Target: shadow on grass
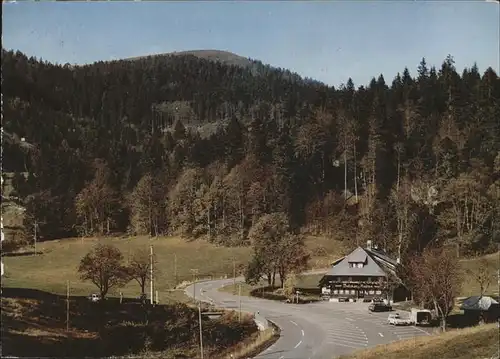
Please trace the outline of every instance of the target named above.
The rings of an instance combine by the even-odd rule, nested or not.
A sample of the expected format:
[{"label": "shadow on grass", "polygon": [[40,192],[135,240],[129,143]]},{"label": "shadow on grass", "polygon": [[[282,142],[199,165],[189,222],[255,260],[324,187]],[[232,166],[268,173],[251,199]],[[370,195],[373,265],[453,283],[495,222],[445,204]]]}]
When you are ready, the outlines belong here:
[{"label": "shadow on grass", "polygon": [[43,255],[44,253],[40,251],[37,251],[36,253],[33,251],[26,251],[22,252],[7,252],[2,254],[2,256],[9,257],[15,257],[28,256],[39,255]]}]

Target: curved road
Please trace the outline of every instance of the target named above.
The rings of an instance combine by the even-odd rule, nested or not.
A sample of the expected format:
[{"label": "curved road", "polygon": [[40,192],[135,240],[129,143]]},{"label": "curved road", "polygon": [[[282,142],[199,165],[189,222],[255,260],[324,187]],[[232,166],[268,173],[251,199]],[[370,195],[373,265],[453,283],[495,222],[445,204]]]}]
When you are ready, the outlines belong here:
[{"label": "curved road", "polygon": [[[241,308],[243,312],[258,313],[281,328],[281,335],[277,342],[254,358],[263,359],[330,359],[365,348],[422,335],[431,335],[426,330],[412,326],[406,327],[395,327],[387,324],[387,313],[370,313],[367,309],[369,303],[338,303],[322,302],[297,305],[257,298],[241,296]],[[196,283],[196,299],[212,303],[217,307],[238,310],[239,306],[238,296],[218,291],[220,287],[233,283],[233,279],[223,279]],[[193,284],[185,289],[186,294],[193,297]],[[237,278],[238,283],[244,278]]]}]

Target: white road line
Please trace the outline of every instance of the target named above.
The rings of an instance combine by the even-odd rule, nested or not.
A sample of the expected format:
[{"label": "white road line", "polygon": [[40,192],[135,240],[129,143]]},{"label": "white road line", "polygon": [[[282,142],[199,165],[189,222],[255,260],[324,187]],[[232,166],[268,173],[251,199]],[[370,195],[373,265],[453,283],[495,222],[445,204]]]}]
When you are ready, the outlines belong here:
[{"label": "white road line", "polygon": [[301,345],[302,341],[303,340],[300,341],[295,345],[294,349],[295,349],[299,346]]},{"label": "white road line", "polygon": [[348,345],[349,344],[337,343],[332,343],[336,346],[340,346],[347,347],[355,349],[359,349],[363,347]]},{"label": "white road line", "polygon": [[368,340],[365,338],[355,338],[347,336],[342,337],[338,336],[334,336],[336,337],[328,337],[329,340],[333,342],[337,341],[354,343],[357,344],[363,344],[368,343]]},{"label": "white road line", "polygon": [[379,332],[378,334],[382,337],[384,337],[384,335],[383,334]]},{"label": "white road line", "polygon": [[332,330],[334,329],[329,329],[326,331],[328,334],[339,335],[349,335],[354,337],[358,337],[361,336],[366,337],[366,333],[360,330],[355,331],[353,330],[344,330],[338,329]]},{"label": "white road line", "polygon": [[355,319],[351,318],[344,318],[349,321],[353,321]]},{"label": "white road line", "polygon": [[282,356],[278,359],[283,359],[285,357],[283,356]]},{"label": "white road line", "polygon": [[296,322],[292,321],[290,322],[296,326],[298,326],[298,324]]},{"label": "white road line", "polygon": [[303,336],[305,335],[304,330],[301,330],[302,337]]}]

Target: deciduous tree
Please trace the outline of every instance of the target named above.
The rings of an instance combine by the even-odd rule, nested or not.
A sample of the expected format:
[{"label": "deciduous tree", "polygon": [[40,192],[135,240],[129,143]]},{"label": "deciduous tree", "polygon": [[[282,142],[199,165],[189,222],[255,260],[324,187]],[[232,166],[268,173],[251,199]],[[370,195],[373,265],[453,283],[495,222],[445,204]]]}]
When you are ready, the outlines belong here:
[{"label": "deciduous tree", "polygon": [[409,268],[412,286],[413,296],[422,303],[428,303],[433,306],[440,320],[442,331],[446,330],[447,319],[453,308],[455,300],[461,288],[462,282],[462,272],[458,258],[455,252],[442,248],[428,248],[420,255],[415,256],[409,260]]},{"label": "deciduous tree", "polygon": [[102,298],[105,298],[110,289],[122,286],[128,282],[130,278],[128,275],[127,270],[123,263],[123,256],[119,249],[110,245],[99,244],[84,256],[80,262],[78,270],[81,280],[90,281],[98,287]]}]

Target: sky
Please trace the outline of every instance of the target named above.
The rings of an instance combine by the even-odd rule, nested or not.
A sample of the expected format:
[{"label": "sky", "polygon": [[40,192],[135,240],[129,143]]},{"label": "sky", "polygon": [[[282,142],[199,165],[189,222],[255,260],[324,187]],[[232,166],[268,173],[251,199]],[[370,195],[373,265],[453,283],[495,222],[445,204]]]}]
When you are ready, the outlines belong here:
[{"label": "sky", "polygon": [[391,82],[395,75],[407,66],[413,76],[420,61],[424,56],[428,64],[439,67],[448,54],[453,55],[458,71],[477,63],[481,72],[490,66],[499,73],[500,4],[482,0],[460,1],[308,1],[275,1],[159,2],[118,1],[96,2],[37,2],[20,0],[12,3],[3,3],[2,35],[4,48],[16,50],[51,62],[80,64],[176,51],[207,49],[225,50],[278,67],[286,68],[305,76],[336,86],[346,82],[350,76],[357,86],[368,84],[371,78],[383,74],[387,82]]}]

